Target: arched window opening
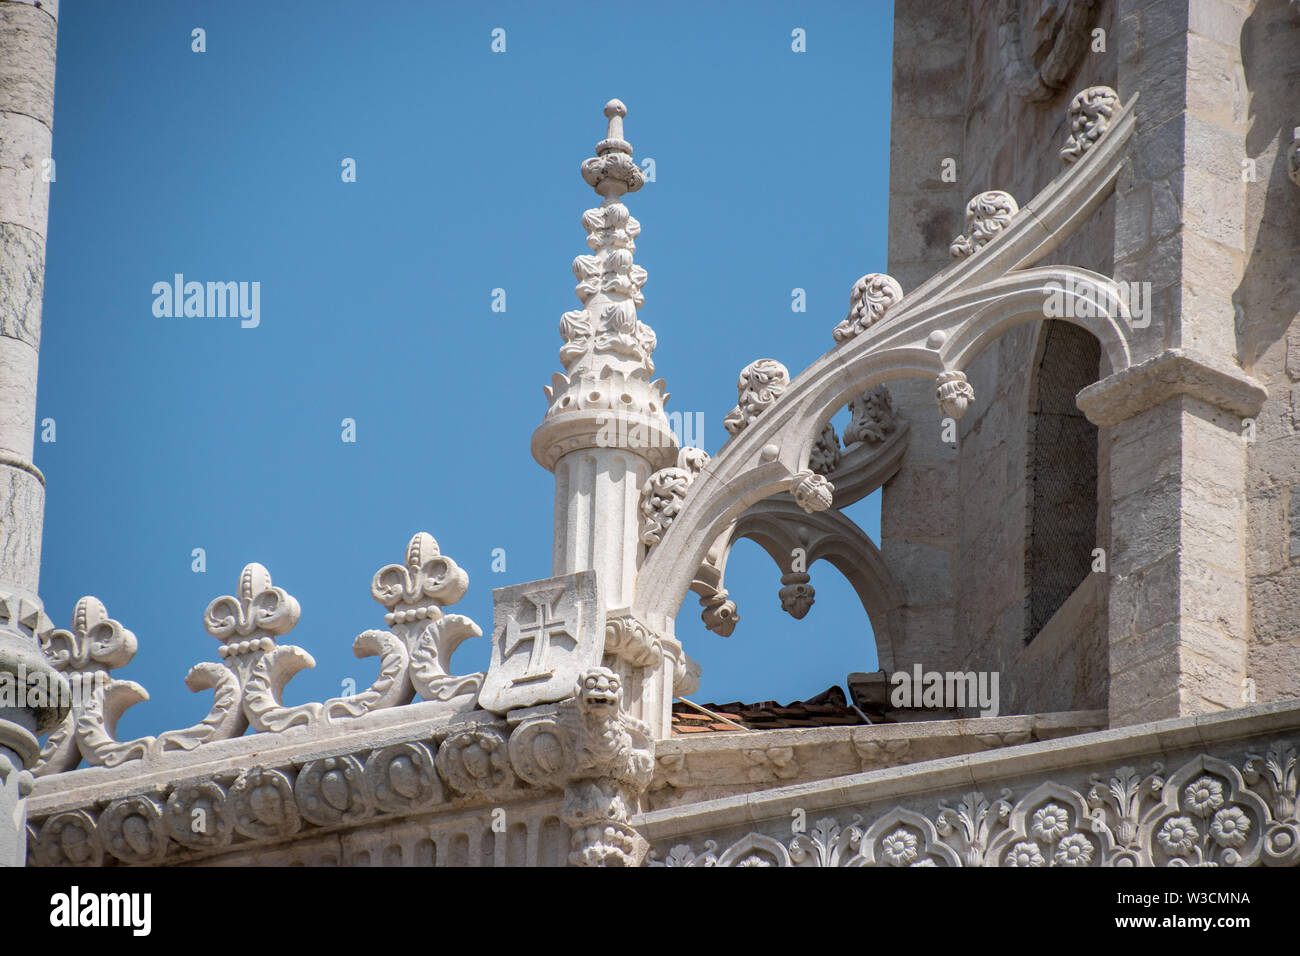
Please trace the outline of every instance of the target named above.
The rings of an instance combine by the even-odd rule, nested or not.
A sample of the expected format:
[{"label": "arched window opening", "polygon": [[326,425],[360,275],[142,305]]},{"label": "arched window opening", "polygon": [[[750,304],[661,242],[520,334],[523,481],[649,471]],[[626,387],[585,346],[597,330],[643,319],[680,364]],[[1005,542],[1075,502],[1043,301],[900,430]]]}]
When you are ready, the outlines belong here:
[{"label": "arched window opening", "polygon": [[1096,539],[1098,460],[1098,430],[1077,407],[1075,397],[1080,390],[1098,380],[1100,360],[1100,342],[1082,328],[1063,321],[1047,321],[1042,324],[1028,401],[1027,473],[1027,521],[1025,571],[1026,594],[1025,641],[1029,644],[1090,573]]}]

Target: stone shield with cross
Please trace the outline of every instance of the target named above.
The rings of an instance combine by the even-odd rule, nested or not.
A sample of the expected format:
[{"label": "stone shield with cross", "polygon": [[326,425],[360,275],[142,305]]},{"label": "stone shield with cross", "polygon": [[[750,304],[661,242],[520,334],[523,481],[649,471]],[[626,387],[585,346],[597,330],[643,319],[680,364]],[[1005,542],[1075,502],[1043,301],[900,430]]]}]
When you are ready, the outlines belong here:
[{"label": "stone shield with cross", "polygon": [[560,700],[573,696],[579,675],[602,662],[604,624],[595,571],[587,570],[543,580],[494,590],[494,628],[491,660],[479,697],[479,706],[500,715],[512,710]]}]

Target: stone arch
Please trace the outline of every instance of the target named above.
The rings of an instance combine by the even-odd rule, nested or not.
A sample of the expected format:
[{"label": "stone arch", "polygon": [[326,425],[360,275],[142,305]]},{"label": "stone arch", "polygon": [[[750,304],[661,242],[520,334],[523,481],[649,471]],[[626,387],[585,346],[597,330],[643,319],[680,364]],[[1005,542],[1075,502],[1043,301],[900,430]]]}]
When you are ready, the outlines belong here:
[{"label": "stone arch", "polygon": [[788,498],[779,496],[762,501],[748,509],[734,525],[724,550],[713,563],[717,570],[716,587],[721,588],[730,551],[739,540],[748,539],[758,544],[784,574],[790,570],[792,550],[797,547],[805,549],[807,569],[821,561],[833,566],[852,587],[871,623],[880,666],[893,670],[894,649],[903,643],[902,605],[905,595],[874,542],[853,520],[837,511],[807,514]]},{"label": "stone arch", "polygon": [[[711,546],[754,503],[787,492],[792,476],[806,468],[812,448],[825,423],[852,398],[877,385],[905,377],[933,378],[946,369],[961,370],[990,342],[1017,325],[1046,321],[1045,302],[1064,290],[1073,322],[1096,336],[1112,369],[1128,368],[1127,311],[1114,280],[1072,266],[1026,269],[905,312],[908,321],[888,322],[841,349],[826,353],[792,382],[781,399],[726,444],[692,484],[677,519],[640,569],[633,612],[655,629],[672,633],[672,621]],[[1085,296],[1103,309],[1076,307]]]},{"label": "stone arch", "polygon": [[671,635],[678,609],[710,549],[751,504],[789,490],[793,478],[807,467],[813,444],[834,413],[854,396],[893,379],[915,376],[933,379],[944,371],[961,371],[987,343],[1012,327],[1048,319],[1053,295],[1075,304],[1060,311],[1097,336],[1113,373],[1130,367],[1126,297],[1113,279],[1077,267],[1037,265],[1085,222],[1112,192],[1135,121],[1136,94],[1110,120],[1099,139],[1005,223],[994,238],[971,255],[954,262],[897,302],[870,327],[822,356],[791,382],[780,398],[726,444],[695,479],[672,526],[638,570],[632,614],[656,631]]}]

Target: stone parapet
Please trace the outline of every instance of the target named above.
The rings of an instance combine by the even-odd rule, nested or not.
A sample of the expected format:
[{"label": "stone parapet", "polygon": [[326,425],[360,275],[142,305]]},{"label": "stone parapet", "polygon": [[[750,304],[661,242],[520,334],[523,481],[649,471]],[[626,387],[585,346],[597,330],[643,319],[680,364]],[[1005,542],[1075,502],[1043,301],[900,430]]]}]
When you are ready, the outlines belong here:
[{"label": "stone parapet", "polygon": [[651,842],[650,864],[672,866],[1293,866],[1300,862],[1300,822],[1296,816],[1296,753],[1300,738],[1300,702],[1292,700],[1218,715],[1181,718],[818,781],[647,813],[633,821]]}]

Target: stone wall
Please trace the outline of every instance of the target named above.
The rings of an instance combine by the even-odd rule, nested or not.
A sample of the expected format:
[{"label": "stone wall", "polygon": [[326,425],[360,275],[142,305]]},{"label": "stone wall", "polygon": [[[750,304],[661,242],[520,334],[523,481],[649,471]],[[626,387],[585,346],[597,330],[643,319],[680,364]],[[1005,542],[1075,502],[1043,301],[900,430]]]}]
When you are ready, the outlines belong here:
[{"label": "stone wall", "polygon": [[[900,414],[912,424],[912,442],[903,467],[882,493],[882,550],[907,593],[908,645],[898,663],[1001,671],[1004,713],[1106,706],[1105,589],[1077,602],[1090,612],[1056,621],[1027,650],[1025,566],[1031,369],[1039,348],[1039,327],[1021,327],[992,343],[966,371],[977,398],[960,423],[958,447],[944,446],[931,386],[916,381],[891,385]],[[891,168],[891,227],[888,270],[909,290],[950,262],[948,245],[961,230],[966,201],[979,192],[1000,188],[1025,203],[1062,171],[1059,150],[1067,138],[1067,108],[1074,93],[1087,86],[1116,84],[1114,3],[1097,3],[1085,27],[1106,30],[1106,52],[1084,48],[1059,90],[1038,100],[1025,98],[1003,46],[1018,34],[1027,55],[1051,43],[1033,29],[1036,3],[942,2],[901,3],[896,10]],[[1048,260],[1111,274],[1115,210],[1113,197]],[[1108,547],[1108,458],[1105,433],[1099,441],[1098,547]],[[955,182],[944,181],[943,160],[955,160]],[[1001,29],[1002,13],[1015,7],[1021,16]]]},{"label": "stone wall", "polygon": [[1300,696],[1300,508],[1300,290],[1300,188],[1288,178],[1288,155],[1300,117],[1295,91],[1300,87],[1300,15],[1291,4],[1277,0],[1257,3],[1249,15],[1229,4],[1219,18],[1199,18],[1193,28],[1208,35],[1196,40],[1208,59],[1239,43],[1243,89],[1233,99],[1240,129],[1242,118],[1250,124],[1243,143],[1244,157],[1253,162],[1254,180],[1237,187],[1246,193],[1243,208],[1229,207],[1221,212],[1244,256],[1239,283],[1228,291],[1237,310],[1237,339],[1244,368],[1268,389],[1269,396],[1257,419],[1255,440],[1247,445],[1247,563],[1251,617],[1247,672],[1260,699]]}]

